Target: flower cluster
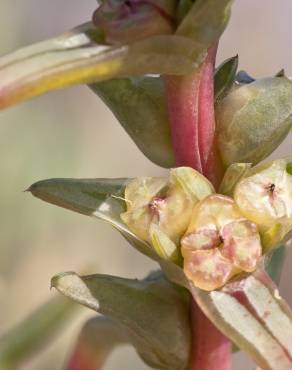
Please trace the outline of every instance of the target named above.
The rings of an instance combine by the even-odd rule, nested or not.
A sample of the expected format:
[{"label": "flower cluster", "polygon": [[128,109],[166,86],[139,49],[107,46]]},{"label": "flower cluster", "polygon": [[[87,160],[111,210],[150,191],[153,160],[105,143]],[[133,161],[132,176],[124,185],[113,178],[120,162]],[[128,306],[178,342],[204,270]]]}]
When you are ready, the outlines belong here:
[{"label": "flower cluster", "polygon": [[222,287],[233,277],[242,272],[250,273],[256,270],[263,255],[273,247],[276,247],[290,230],[292,225],[292,178],[288,160],[278,160],[251,169],[237,183],[231,196],[217,194],[207,179],[191,168],[182,167],[171,170],[169,178],[138,178],[131,181],[126,188],[125,195],[128,210],[120,216],[130,230],[153,247],[161,257],[170,259],[179,264],[182,256],[183,260],[184,271],[188,279],[198,288],[209,291]]}]

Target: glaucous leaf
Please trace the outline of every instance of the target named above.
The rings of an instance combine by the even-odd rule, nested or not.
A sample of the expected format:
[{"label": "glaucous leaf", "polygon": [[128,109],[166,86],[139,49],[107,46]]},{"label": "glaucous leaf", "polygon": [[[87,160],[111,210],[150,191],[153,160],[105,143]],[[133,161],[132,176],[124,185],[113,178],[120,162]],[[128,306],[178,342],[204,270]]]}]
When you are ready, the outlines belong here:
[{"label": "glaucous leaf", "polygon": [[75,345],[75,347],[69,359],[66,370],[101,370],[109,355],[117,346],[129,343],[129,339],[127,334],[123,328],[117,323],[107,318],[99,316],[89,319],[83,327]]},{"label": "glaucous leaf", "polygon": [[145,156],[153,162],[163,167],[174,167],[175,163],[171,140],[170,127],[168,119],[163,82],[159,77],[134,77],[130,78],[114,79],[108,81],[100,82],[89,86],[103,101],[109,108],[135,143]]},{"label": "glaucous leaf", "polygon": [[219,194],[227,195],[232,197],[233,195],[234,190],[237,184],[248,172],[248,170],[252,167],[251,163],[234,163],[229,166],[225,172],[223,179],[220,185],[219,192]]},{"label": "glaucous leaf", "polygon": [[101,32],[88,23],[58,37],[26,47],[0,59],[0,109],[4,108],[50,91],[78,84],[88,84],[113,78],[131,75],[152,74],[182,74],[191,72],[197,65],[196,59],[201,50],[193,40],[180,35],[161,35],[150,37],[130,45],[116,46],[104,45]]},{"label": "glaucous leaf", "polygon": [[235,89],[217,104],[216,115],[219,148],[223,161],[226,166],[238,162],[243,162],[256,164],[273,152],[287,136],[292,125],[292,82],[284,77],[275,77],[255,81],[255,82],[241,86]]},{"label": "glaucous leaf", "polygon": [[142,281],[126,279],[104,275],[94,275],[81,277],[71,272],[57,275],[52,279],[52,286],[66,296],[81,304],[86,306],[108,317],[123,326],[128,334],[131,341],[144,361],[152,367],[167,370],[182,370],[186,368],[190,346],[190,327],[188,309],[188,301],[182,292],[177,289],[158,273],[152,274],[146,279]]},{"label": "glaucous leaf", "polygon": [[177,30],[176,34],[185,36],[190,38],[200,45],[203,51],[205,51],[216,43],[223,32],[228,22],[231,11],[232,0],[223,0],[219,1],[215,0],[196,0],[191,8],[182,21]]},{"label": "glaucous leaf", "polygon": [[265,269],[266,271],[272,279],[277,285],[280,283],[281,275],[283,267],[285,261],[286,251],[286,245],[282,245],[272,252],[271,255],[267,256],[267,258],[265,262]]},{"label": "glaucous leaf", "polygon": [[262,370],[288,370],[292,368],[292,314],[291,310],[280,296],[277,288],[266,274],[262,271],[258,271],[252,275],[227,284],[224,288],[218,291],[207,292],[191,287],[192,293],[200,307],[210,320],[228,337],[241,349],[248,353]]},{"label": "glaucous leaf", "polygon": [[224,98],[232,87],[234,83],[238,66],[238,56],[233,57],[226,60],[220,65],[217,67],[215,72],[214,79],[214,88],[215,102]]},{"label": "glaucous leaf", "polygon": [[121,220],[120,215],[125,209],[124,195],[125,187],[129,179],[121,178],[123,179],[51,179],[37,182],[28,189],[34,196],[47,202],[88,216],[95,217],[104,221],[108,222],[122,234],[129,242],[133,246],[142,253],[155,260],[159,261],[159,257],[151,247],[147,243],[140,239],[132,232],[128,228]]},{"label": "glaucous leaf", "polygon": [[78,307],[67,299],[57,296],[48,301],[6,334],[3,335],[0,339],[0,366],[1,370],[13,370],[36,353],[56,337],[63,327],[69,322],[77,308]]},{"label": "glaucous leaf", "polygon": [[190,10],[193,4],[193,0],[179,0],[178,3],[176,11],[176,17],[178,25],[182,20],[183,20],[186,15]]}]

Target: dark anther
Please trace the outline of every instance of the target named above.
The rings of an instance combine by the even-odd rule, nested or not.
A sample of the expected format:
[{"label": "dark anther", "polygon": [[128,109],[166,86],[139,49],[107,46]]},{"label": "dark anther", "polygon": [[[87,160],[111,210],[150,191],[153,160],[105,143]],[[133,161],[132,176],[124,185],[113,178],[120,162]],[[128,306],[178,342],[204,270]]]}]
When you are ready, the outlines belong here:
[{"label": "dark anther", "polygon": [[130,0],[128,0],[124,2],[124,6],[125,4],[128,8],[132,9],[132,5],[133,5]]},{"label": "dark anther", "polygon": [[274,193],[276,185],[275,187],[275,183],[274,185],[273,183],[268,186],[268,190],[272,195]]},{"label": "dark anther", "polygon": [[220,243],[224,243],[224,239],[222,235],[219,235],[219,237]]}]

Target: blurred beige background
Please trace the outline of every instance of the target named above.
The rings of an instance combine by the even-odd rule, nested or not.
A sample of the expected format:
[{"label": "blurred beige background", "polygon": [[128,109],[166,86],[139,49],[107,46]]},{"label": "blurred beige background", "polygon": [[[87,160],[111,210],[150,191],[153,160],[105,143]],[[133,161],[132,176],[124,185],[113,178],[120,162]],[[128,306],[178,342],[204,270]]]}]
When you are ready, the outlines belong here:
[{"label": "blurred beige background", "polygon": [[[0,114],[0,169],[1,173],[0,214],[0,334],[20,320],[33,308],[53,294],[49,289],[50,277],[56,273],[69,270],[84,271],[84,266],[88,266],[88,273],[98,272],[130,277],[142,277],[156,265],[133,250],[109,226],[85,217],[42,203],[22,191],[37,180],[53,177],[112,177],[162,174],[163,170],[150,163],[136,148],[105,106],[86,87],[82,86],[67,90],[51,93]],[[239,53],[241,67],[257,77],[276,74],[283,66],[292,75],[292,53],[291,49],[292,29],[291,19],[292,9],[292,0],[237,0],[234,5],[231,22],[221,42],[218,61]],[[0,54],[4,54],[17,48],[58,34],[88,19],[96,6],[95,0],[0,0]],[[68,354],[83,320],[92,313],[84,309],[84,317],[76,322],[55,343],[20,370],[58,370]],[[131,348],[116,350],[104,370],[126,369],[145,370],[146,366],[142,364]],[[281,286],[282,294],[292,303],[289,267],[292,263],[292,250],[283,274]],[[241,354],[235,356],[234,370],[251,370],[254,366]],[[291,136],[279,150],[278,155],[291,154]]]}]

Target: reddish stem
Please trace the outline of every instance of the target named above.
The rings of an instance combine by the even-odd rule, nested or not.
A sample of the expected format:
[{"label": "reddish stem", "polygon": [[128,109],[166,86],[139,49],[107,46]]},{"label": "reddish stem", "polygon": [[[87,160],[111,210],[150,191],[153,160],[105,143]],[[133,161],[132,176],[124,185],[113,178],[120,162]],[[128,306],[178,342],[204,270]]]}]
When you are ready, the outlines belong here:
[{"label": "reddish stem", "polygon": [[217,187],[221,181],[223,172],[221,162],[217,153],[215,134],[214,93],[214,85],[213,81],[214,67],[214,63],[217,49],[217,45],[210,49],[206,58],[200,69],[195,71],[193,74],[184,76],[167,76],[165,79],[166,90],[173,145],[177,166],[190,166],[202,173]]},{"label": "reddish stem", "polygon": [[[169,116],[171,125],[172,139],[177,166],[191,166],[203,174],[218,188],[223,173],[220,159],[216,148],[214,102],[214,68],[217,46],[210,49],[206,58],[200,69],[188,76],[166,76],[165,82]],[[231,342],[209,321],[193,299],[191,313],[192,321],[193,343],[190,357],[189,370],[231,370]]]},{"label": "reddish stem", "polygon": [[103,353],[99,353],[96,347],[93,349],[89,346],[80,344],[75,348],[73,353],[70,358],[66,368],[66,370],[100,370],[103,366],[105,361],[106,355]]},{"label": "reddish stem", "polygon": [[165,80],[169,114],[171,126],[172,141],[175,155],[176,163],[177,166],[187,166],[195,168],[202,173],[203,169],[199,147],[198,118],[199,117],[198,106],[198,93],[199,89],[200,73],[196,72],[191,75],[183,76],[167,76]]},{"label": "reddish stem", "polygon": [[194,333],[192,347],[191,356],[188,370],[231,370],[231,341],[223,335],[211,322],[203,313],[194,300],[192,302],[191,312],[193,333]]}]

